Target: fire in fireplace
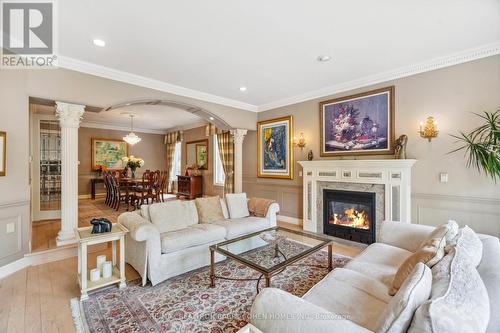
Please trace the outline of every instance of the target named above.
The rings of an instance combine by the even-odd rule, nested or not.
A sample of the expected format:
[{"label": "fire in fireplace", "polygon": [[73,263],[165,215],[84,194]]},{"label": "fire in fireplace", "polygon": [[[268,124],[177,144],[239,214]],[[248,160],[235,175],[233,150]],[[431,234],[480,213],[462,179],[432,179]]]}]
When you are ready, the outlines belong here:
[{"label": "fire in fireplace", "polygon": [[372,244],[375,240],[375,193],[324,189],[323,194],[324,220],[324,233],[329,235],[363,243]]}]

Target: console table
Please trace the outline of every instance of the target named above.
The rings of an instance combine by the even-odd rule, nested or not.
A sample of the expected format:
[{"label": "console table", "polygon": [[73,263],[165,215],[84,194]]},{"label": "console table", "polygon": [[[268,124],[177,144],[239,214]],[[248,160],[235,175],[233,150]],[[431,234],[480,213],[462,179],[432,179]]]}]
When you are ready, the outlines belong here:
[{"label": "console table", "polygon": [[91,199],[94,200],[95,200],[96,196],[96,184],[99,183],[104,183],[104,182],[103,178],[92,178],[91,181]]},{"label": "console table", "polygon": [[181,196],[186,197],[190,200],[203,196],[202,176],[182,176],[178,175],[178,186],[177,197]]}]

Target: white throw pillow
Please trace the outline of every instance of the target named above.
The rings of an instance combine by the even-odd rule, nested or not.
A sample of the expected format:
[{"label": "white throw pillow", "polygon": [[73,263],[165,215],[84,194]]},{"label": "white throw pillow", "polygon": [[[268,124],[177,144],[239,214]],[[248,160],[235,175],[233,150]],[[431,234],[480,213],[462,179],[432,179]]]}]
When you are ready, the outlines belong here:
[{"label": "white throw pillow", "polygon": [[151,220],[149,212],[149,206],[148,204],[144,204],[140,206],[140,208],[141,216],[145,219],[151,222]]},{"label": "white throw pillow", "polygon": [[460,230],[456,238],[452,241],[451,246],[456,246],[454,247],[460,249],[462,254],[468,258],[475,267],[476,267],[480,264],[482,257],[483,246],[482,242],[474,231],[470,227],[466,226]]},{"label": "white throw pillow", "polygon": [[173,231],[185,228],[198,223],[198,215],[196,206],[194,201],[175,200],[160,203],[156,203],[149,205],[149,213],[151,218],[151,222],[156,226],[160,233]]},{"label": "white throw pillow", "polygon": [[408,332],[412,333],[431,332],[447,333],[466,332],[485,332],[490,318],[490,308],[487,290],[479,274],[464,251],[459,248],[452,248],[450,253],[432,268],[433,279],[431,299],[423,303],[416,311]]},{"label": "white throw pillow", "polygon": [[389,302],[383,314],[379,319],[377,332],[382,333],[393,333],[406,332],[411,323],[414,313],[419,306],[429,299],[432,285],[432,276],[430,268],[422,263],[417,263],[413,270],[396,294]]},{"label": "white throw pillow", "polygon": [[228,208],[226,202],[224,198],[220,198],[220,201],[223,214],[225,219],[229,219],[229,213]]},{"label": "white throw pillow", "polygon": [[229,212],[230,219],[237,218],[241,218],[250,216],[248,208],[247,197],[246,193],[241,193],[237,194],[226,194],[226,200]]}]

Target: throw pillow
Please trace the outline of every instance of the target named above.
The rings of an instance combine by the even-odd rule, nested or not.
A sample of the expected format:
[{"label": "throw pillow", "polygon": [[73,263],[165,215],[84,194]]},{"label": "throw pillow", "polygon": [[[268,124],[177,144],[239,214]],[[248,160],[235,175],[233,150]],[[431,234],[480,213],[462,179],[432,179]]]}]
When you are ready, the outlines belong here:
[{"label": "throw pillow", "polygon": [[[483,246],[482,242],[474,231],[470,227],[466,226],[460,230],[456,238],[452,241],[451,245],[461,249],[464,256],[476,267],[480,264],[482,258]],[[446,249],[449,250],[449,247]]]},{"label": "throw pillow", "polygon": [[208,197],[200,198],[195,199],[195,202],[197,209],[200,223],[211,223],[217,221],[223,220],[224,218],[223,210],[222,209],[219,196],[212,197]]},{"label": "throw pillow", "polygon": [[229,213],[228,208],[226,202],[224,198],[220,198],[220,202],[223,213],[225,219],[229,219]]},{"label": "throw pillow", "polygon": [[405,260],[398,270],[393,280],[391,288],[389,292],[390,295],[395,295],[414,268],[418,263],[423,263],[430,267],[434,265],[442,259],[444,255],[444,247],[445,243],[442,238],[438,238],[428,239],[422,246],[422,247]]},{"label": "throw pillow", "polygon": [[226,194],[226,200],[229,212],[229,215],[231,219],[237,218],[241,218],[250,216],[249,209],[248,211],[247,197],[246,193],[241,193],[237,194]]},{"label": "throw pillow", "polygon": [[452,248],[450,253],[438,264],[433,269],[433,281],[431,299],[425,302],[416,310],[408,332],[412,333],[429,332],[451,333],[460,332],[485,332],[490,318],[490,307],[488,294],[485,286],[479,274],[462,249],[458,248]]},{"label": "throw pillow", "polygon": [[406,332],[411,323],[414,313],[419,306],[429,299],[432,285],[432,274],[430,269],[424,263],[417,263],[413,270],[394,297],[390,300],[383,314],[379,319],[377,324],[378,328],[377,332],[384,333]]},{"label": "throw pillow", "polygon": [[429,236],[422,242],[421,247],[427,242],[431,239],[435,239],[437,238],[441,239],[441,241],[445,243],[445,246],[451,242],[456,236],[457,235],[459,226],[458,225],[455,221],[451,220],[448,221],[448,222],[439,226],[435,228]]},{"label": "throw pillow", "polygon": [[151,218],[149,212],[149,206],[148,204],[144,204],[140,206],[140,208],[141,216],[145,219],[149,221],[151,221]]}]

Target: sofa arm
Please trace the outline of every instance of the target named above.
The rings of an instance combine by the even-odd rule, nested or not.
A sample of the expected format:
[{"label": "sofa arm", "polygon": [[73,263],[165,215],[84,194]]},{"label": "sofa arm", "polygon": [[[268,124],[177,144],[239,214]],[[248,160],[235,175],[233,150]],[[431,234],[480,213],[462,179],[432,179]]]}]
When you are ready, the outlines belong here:
[{"label": "sofa arm", "polygon": [[250,322],[265,333],[276,333],[329,332],[341,333],[345,332],[358,333],[366,333],[370,331],[346,319],[346,315],[338,314],[330,312],[303,299],[276,288],[264,288],[257,296],[252,306],[250,316]]},{"label": "sofa arm", "polygon": [[431,226],[401,222],[384,221],[380,225],[377,243],[379,242],[405,249],[411,252],[415,252],[419,248],[421,244],[431,233],[435,228]]},{"label": "sofa arm", "polygon": [[155,225],[145,219],[138,214],[134,212],[129,212],[121,214],[118,218],[118,223],[124,226],[129,230],[129,234],[132,239],[139,242],[144,241],[151,239],[157,238],[159,239],[160,234],[158,230]]},{"label": "sofa arm", "polygon": [[268,208],[268,210],[266,214],[266,219],[268,219],[270,223],[270,227],[275,227],[277,224],[277,214],[279,213],[280,209],[280,207],[278,203],[274,202]]}]

